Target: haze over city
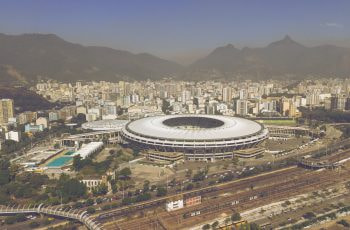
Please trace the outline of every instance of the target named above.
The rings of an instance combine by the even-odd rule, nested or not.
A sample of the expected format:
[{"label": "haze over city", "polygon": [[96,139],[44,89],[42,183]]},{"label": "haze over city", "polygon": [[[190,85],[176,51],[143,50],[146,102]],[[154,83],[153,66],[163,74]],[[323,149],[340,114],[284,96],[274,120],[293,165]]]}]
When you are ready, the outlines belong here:
[{"label": "haze over city", "polygon": [[62,0],[58,1],[36,0],[11,1],[0,0],[0,229],[13,230],[233,230],[272,230],[277,229],[344,230],[350,228],[350,8],[350,1],[300,0],[291,1],[271,0],[195,0],[163,1]]}]

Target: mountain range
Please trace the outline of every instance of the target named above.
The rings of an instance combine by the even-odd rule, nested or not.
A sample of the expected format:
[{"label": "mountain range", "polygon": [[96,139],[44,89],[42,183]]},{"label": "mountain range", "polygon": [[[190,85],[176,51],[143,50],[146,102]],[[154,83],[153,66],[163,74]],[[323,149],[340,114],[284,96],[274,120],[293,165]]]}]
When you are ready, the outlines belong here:
[{"label": "mountain range", "polygon": [[231,44],[217,48],[207,56],[193,63],[189,68],[193,70],[217,70],[221,73],[248,75],[258,77],[278,76],[285,77],[286,74],[304,77],[308,74],[347,77],[350,73],[350,49],[331,45],[326,45],[311,47],[307,47],[296,42],[287,35],[284,39],[274,42],[263,48],[250,48],[246,47],[242,49],[237,49]]},{"label": "mountain range", "polygon": [[138,54],[133,54],[129,52],[104,47],[88,46],[84,46],[68,42],[55,35],[50,34],[46,35],[42,34],[27,34],[15,36],[0,34],[0,78],[7,83],[13,81],[29,82],[48,78],[63,81],[90,80],[103,80],[114,81],[118,79],[130,79],[140,80],[149,78],[152,79],[158,79],[168,74],[172,74],[182,70],[182,66],[176,63],[168,61],[146,53]]},{"label": "mountain range", "polygon": [[309,74],[324,76],[350,77],[350,49],[331,45],[308,47],[298,43],[288,36],[265,47],[259,48],[252,48],[246,47],[242,49],[236,48],[231,44],[214,49],[211,53],[188,66],[184,66],[146,53],[136,54],[126,51],[103,47],[93,46],[84,46],[68,42],[54,34],[34,34],[12,35],[0,34],[0,84],[26,84],[35,82],[41,79],[53,79],[68,82],[80,80],[107,80],[105,81],[160,79],[166,77],[170,77],[182,79],[210,79],[214,77],[230,79],[238,75],[248,78],[264,79],[269,78],[285,78],[287,74],[302,78]]}]

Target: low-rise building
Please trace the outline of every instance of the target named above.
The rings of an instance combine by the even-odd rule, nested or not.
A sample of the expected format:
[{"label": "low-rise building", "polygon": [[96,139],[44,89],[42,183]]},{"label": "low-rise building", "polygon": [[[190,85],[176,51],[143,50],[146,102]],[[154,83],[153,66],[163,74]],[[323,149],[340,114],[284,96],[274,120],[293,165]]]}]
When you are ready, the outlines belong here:
[{"label": "low-rise building", "polygon": [[82,183],[87,187],[88,191],[92,191],[96,188],[102,185],[106,185],[109,191],[111,190],[111,186],[108,180],[106,175],[105,175],[100,178],[85,178],[79,181]]},{"label": "low-rise building", "polygon": [[5,139],[8,140],[12,140],[18,142],[20,142],[21,138],[21,133],[17,131],[8,131],[10,132],[6,132],[5,135]]},{"label": "low-rise building", "polygon": [[241,158],[250,158],[254,157],[261,156],[265,153],[265,148],[261,147],[255,147],[257,148],[253,148],[238,150],[234,151],[234,156]]},{"label": "low-rise building", "polygon": [[42,132],[44,130],[44,126],[43,125],[27,124],[25,126],[25,132],[28,133]]},{"label": "low-rise building", "polygon": [[36,125],[41,125],[45,128],[44,129],[48,128],[48,123],[49,123],[47,118],[43,117],[39,117],[36,121]]},{"label": "low-rise building", "polygon": [[52,111],[50,112],[49,113],[49,121],[55,121],[59,120],[59,116],[58,112]]},{"label": "low-rise building", "polygon": [[194,197],[189,197],[185,199],[184,203],[186,207],[188,207],[196,205],[201,204],[201,196],[196,196]]},{"label": "low-rise building", "polygon": [[37,118],[37,113],[35,112],[28,111],[24,112],[18,115],[18,120],[19,124],[24,124],[28,123],[35,122],[35,121]]},{"label": "low-rise building", "polygon": [[99,186],[103,183],[103,180],[101,179],[84,179],[79,181],[84,184],[87,188],[90,192],[91,191],[95,188]]},{"label": "low-rise building", "polygon": [[166,164],[170,164],[178,162],[184,159],[184,154],[179,152],[163,152],[148,150],[150,151],[145,152],[144,154],[148,160],[154,161],[160,163]]},{"label": "low-rise building", "polygon": [[183,197],[179,195],[180,196],[177,196],[170,198],[166,201],[166,209],[168,212],[171,211],[177,210],[183,208],[184,206],[184,204]]}]

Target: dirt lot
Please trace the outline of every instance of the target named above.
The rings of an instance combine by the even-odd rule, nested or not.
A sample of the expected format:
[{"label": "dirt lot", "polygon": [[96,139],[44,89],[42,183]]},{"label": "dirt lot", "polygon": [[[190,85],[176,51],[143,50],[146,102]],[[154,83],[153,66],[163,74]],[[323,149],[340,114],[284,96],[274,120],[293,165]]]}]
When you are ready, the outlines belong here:
[{"label": "dirt lot", "polygon": [[280,151],[292,149],[296,148],[301,145],[308,142],[309,140],[309,138],[304,137],[302,138],[294,138],[287,140],[272,140],[270,139],[265,142],[265,146],[268,150],[273,151]]},{"label": "dirt lot", "polygon": [[155,166],[136,163],[132,164],[129,164],[132,172],[132,177],[135,182],[135,186],[143,185],[143,184],[145,180],[149,180],[152,184],[155,184],[161,182],[166,182],[166,180],[170,181],[175,175],[174,171],[172,169]]}]

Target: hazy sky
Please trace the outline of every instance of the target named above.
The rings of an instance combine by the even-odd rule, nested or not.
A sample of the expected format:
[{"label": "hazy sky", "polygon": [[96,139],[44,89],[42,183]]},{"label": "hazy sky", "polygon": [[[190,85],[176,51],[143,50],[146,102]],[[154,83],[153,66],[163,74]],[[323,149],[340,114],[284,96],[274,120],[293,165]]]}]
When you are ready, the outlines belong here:
[{"label": "hazy sky", "polygon": [[249,46],[263,46],[270,42],[278,40],[288,34],[294,39],[308,45],[327,43],[350,46],[350,0],[344,0],[210,0],[96,0],[0,0],[0,32],[10,34],[33,33],[54,33],[69,41],[89,45],[100,45],[137,52],[148,52],[163,57],[184,62],[208,52],[215,47],[231,43],[238,47]]}]

